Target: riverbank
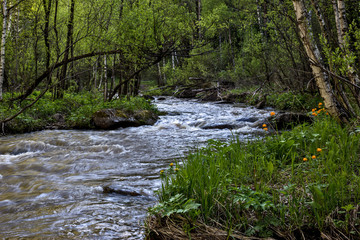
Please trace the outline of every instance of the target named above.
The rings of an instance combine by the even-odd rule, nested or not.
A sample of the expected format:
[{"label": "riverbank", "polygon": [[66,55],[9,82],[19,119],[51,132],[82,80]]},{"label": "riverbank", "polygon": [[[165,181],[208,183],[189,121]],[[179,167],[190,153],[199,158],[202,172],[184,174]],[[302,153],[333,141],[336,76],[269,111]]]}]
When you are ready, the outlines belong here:
[{"label": "riverbank", "polygon": [[[162,188],[158,191],[159,204],[149,210],[149,216],[146,222],[147,239],[254,239],[265,238],[288,239],[359,239],[360,213],[360,177],[359,173],[360,163],[359,157],[360,129],[356,124],[352,127],[342,127],[327,115],[321,104],[310,113],[316,116],[314,123],[301,125],[288,132],[272,135],[260,140],[244,143],[235,139],[229,144],[213,141],[209,142],[208,146],[190,155],[182,161],[175,163],[160,173],[163,181]],[[269,127],[264,125],[264,132]]]},{"label": "riverbank", "polygon": [[[4,124],[2,131],[6,134],[14,134],[30,132],[49,129],[100,129],[122,127],[118,124],[109,125],[103,121],[110,119],[113,122],[123,122],[125,126],[136,126],[156,123],[158,112],[155,106],[149,101],[140,97],[134,97],[117,99],[110,102],[104,102],[101,92],[83,92],[78,94],[72,93],[66,93],[62,99],[53,99],[51,93],[46,94],[35,104],[27,109],[21,114],[14,119]],[[35,99],[41,93],[35,92],[21,103],[13,103],[7,100],[13,98],[8,94],[0,106],[1,121],[15,114]],[[108,110],[110,111],[101,112],[103,110]]]},{"label": "riverbank", "polygon": [[166,86],[152,89],[150,88],[145,90],[144,93],[151,96],[174,96],[178,98],[193,99],[197,99],[203,101],[210,101],[234,103],[242,103],[253,106],[259,109],[269,107],[284,111],[307,112],[320,101],[322,100],[320,95],[309,92],[293,92],[289,90],[278,90],[262,87],[250,88],[252,87],[244,88],[234,88],[225,86],[207,87],[199,85],[195,86],[192,85],[188,86]]}]

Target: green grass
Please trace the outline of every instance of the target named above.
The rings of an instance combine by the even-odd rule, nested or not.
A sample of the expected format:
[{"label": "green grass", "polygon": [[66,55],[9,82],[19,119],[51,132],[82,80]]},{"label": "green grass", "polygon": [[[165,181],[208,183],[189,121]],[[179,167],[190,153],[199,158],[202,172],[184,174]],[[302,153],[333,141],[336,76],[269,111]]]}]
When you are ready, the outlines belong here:
[{"label": "green grass", "polygon": [[[92,128],[91,119],[92,114],[100,109],[111,108],[120,109],[127,112],[133,112],[137,110],[146,110],[157,111],[155,106],[148,101],[140,97],[122,98],[114,100],[110,102],[104,102],[102,94],[99,92],[83,92],[78,94],[72,93],[65,93],[63,99],[53,99],[51,93],[46,93],[38,102],[16,118],[6,124],[6,131],[12,133],[21,133],[44,129],[47,126],[55,122],[54,114],[58,113],[65,116],[65,120],[66,128]],[[34,92],[29,98],[21,103],[13,103],[9,101],[14,95],[6,94],[3,102],[0,102],[0,121],[18,112],[25,106],[32,102],[41,92]]]},{"label": "green grass", "polygon": [[[276,134],[245,144],[236,139],[230,143],[225,143],[214,141],[209,141],[208,146],[188,156],[183,162],[179,162],[162,173],[162,187],[158,193],[160,204],[149,210],[151,215],[161,218],[169,215],[176,218],[177,210],[193,222],[199,222],[222,229],[230,234],[239,233],[247,235],[264,237],[277,235],[292,236],[298,231],[302,231],[306,233],[306,229],[320,233],[350,236],[359,238],[360,220],[359,216],[360,190],[360,162],[359,158],[360,144],[360,128],[344,128],[322,112],[312,125],[303,125],[295,127],[292,131]],[[173,196],[178,196],[179,202]],[[166,209],[171,209],[170,215]]]}]

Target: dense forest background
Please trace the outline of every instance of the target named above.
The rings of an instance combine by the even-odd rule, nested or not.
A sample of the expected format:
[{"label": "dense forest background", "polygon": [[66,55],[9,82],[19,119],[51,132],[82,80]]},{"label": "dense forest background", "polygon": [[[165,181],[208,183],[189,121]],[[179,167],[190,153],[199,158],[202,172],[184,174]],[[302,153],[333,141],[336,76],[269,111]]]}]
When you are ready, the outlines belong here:
[{"label": "dense forest background", "polygon": [[62,98],[64,92],[101,91],[105,100],[110,100],[119,95],[138,95],[142,83],[155,82],[157,86],[223,82],[230,83],[239,88],[266,86],[276,91],[319,92],[330,114],[344,122],[357,115],[360,102],[359,88],[360,22],[359,16],[360,4],[357,0],[292,0],[258,0],[254,1],[244,0],[102,0],[3,0],[0,75],[0,100],[6,93],[11,100],[24,100],[35,90],[50,91],[55,99]]}]

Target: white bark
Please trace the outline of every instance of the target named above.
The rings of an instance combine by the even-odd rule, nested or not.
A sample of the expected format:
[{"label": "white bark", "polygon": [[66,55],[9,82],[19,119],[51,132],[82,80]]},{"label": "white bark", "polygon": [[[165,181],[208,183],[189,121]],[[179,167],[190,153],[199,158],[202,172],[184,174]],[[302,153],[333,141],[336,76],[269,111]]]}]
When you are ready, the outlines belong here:
[{"label": "white bark", "polygon": [[330,84],[320,66],[321,66],[320,60],[319,60],[314,51],[314,45],[308,30],[308,24],[306,16],[306,8],[303,0],[292,0],[296,16],[299,31],[302,42],[308,57],[310,61],[310,65],[318,87],[321,95],[324,100],[325,106],[329,113],[335,118],[342,122],[348,122],[348,116],[344,109],[336,99],[331,85]]},{"label": "white bark", "polygon": [[1,41],[0,60],[0,100],[4,99],[3,98],[3,86],[5,71],[5,53],[6,47],[5,49],[6,44],[7,24],[8,13],[7,4],[7,0],[3,0],[3,21],[2,32]]}]

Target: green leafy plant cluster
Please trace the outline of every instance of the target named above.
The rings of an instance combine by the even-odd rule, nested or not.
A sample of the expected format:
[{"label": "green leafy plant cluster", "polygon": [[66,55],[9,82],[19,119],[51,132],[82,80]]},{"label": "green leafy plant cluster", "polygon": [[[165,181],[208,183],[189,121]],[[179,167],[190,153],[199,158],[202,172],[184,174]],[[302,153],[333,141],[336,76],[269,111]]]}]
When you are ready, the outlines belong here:
[{"label": "green leafy plant cluster", "polygon": [[311,109],[312,106],[316,106],[316,105],[321,99],[321,97],[317,95],[312,95],[308,93],[300,93],[284,92],[282,93],[270,94],[266,97],[266,101],[268,105],[277,109],[284,110],[299,111],[303,111],[307,109]]},{"label": "green leafy plant cluster", "polygon": [[[139,97],[122,98],[116,99],[110,102],[104,102],[102,94],[98,92],[84,92],[77,94],[68,92],[64,94],[63,98],[54,100],[51,93],[47,93],[35,104],[29,108],[23,113],[18,116],[13,120],[6,124],[6,127],[9,132],[16,133],[28,132],[37,130],[41,130],[57,122],[53,115],[60,114],[64,116],[65,124],[64,128],[92,128],[91,120],[92,114],[101,109],[110,108],[120,109],[127,112],[134,112],[138,110],[144,110],[157,111],[155,106],[143,98]],[[13,115],[34,100],[40,93],[36,91],[26,100],[19,104],[14,103],[10,103],[5,100],[0,106],[1,120]],[[14,96],[6,95],[6,99],[9,99]]]},{"label": "green leafy plant cluster", "polygon": [[337,232],[350,237],[360,237],[360,222],[359,218],[360,194],[359,153],[360,135],[358,131],[341,126],[324,113],[320,113],[312,125],[302,125],[280,135],[276,134],[246,144],[236,139],[229,144],[216,141],[209,141],[208,146],[198,150],[186,158],[183,162],[176,165],[180,170],[170,174],[163,173],[163,187],[158,193],[160,204],[166,203],[168,208],[175,212],[171,207],[171,199],[179,195],[183,197],[182,201],[191,200],[200,205],[200,213],[194,220],[218,227],[231,233],[238,233],[265,237],[281,233],[285,236],[289,236],[295,232],[310,229],[314,232]]}]

